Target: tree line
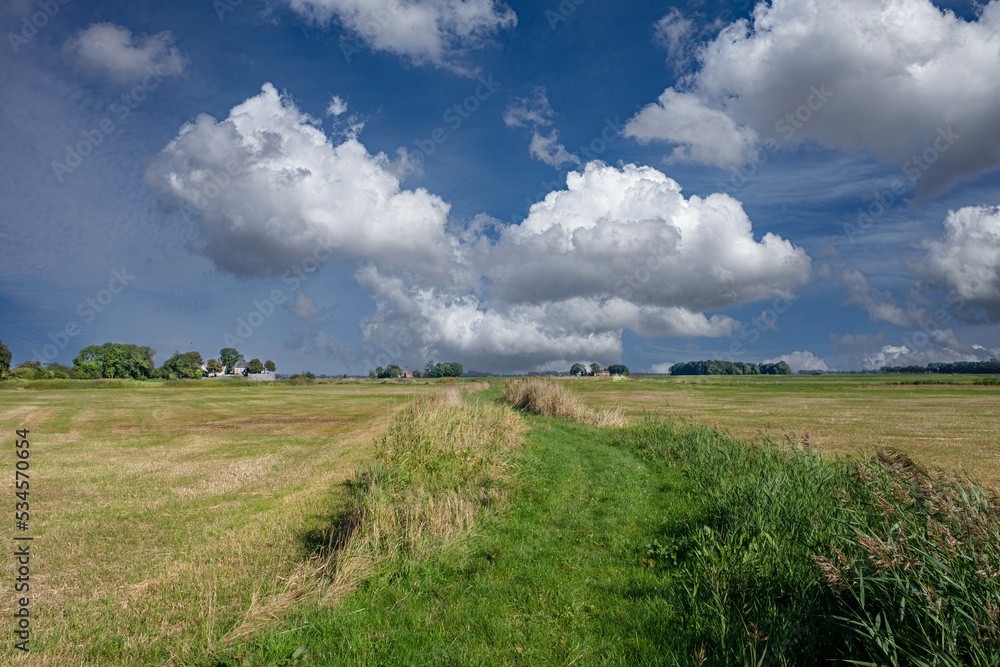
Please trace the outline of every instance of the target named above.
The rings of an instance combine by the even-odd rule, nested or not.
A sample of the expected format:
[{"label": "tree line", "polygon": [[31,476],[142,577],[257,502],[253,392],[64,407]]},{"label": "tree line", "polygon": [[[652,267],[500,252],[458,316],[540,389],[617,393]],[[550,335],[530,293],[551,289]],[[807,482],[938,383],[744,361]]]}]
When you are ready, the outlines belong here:
[{"label": "tree line", "polygon": [[791,374],[791,367],[785,362],[759,364],[740,362],[733,362],[718,360],[707,360],[705,361],[693,361],[674,364],[670,369],[670,375],[784,375]]},{"label": "tree line", "polygon": [[595,376],[601,374],[603,370],[607,370],[611,376],[616,376],[620,375],[629,376],[630,372],[627,366],[619,364],[610,365],[607,369],[602,369],[599,363],[595,362],[590,364],[589,370],[583,363],[574,363],[570,370],[570,375],[577,376]]},{"label": "tree line", "polygon": [[[463,373],[463,365],[457,362],[448,362],[435,364],[432,360],[426,364],[424,371],[413,371],[413,378],[422,378],[460,377]],[[369,372],[369,377],[373,379],[393,379],[401,377],[405,371],[399,366],[395,364],[391,364],[384,368],[380,366]]]},{"label": "tree line", "polygon": [[1000,374],[1000,360],[994,359],[987,361],[962,361],[946,363],[931,363],[924,366],[911,365],[907,366],[884,366],[879,369],[882,373],[929,374]]},{"label": "tree line", "polygon": [[[0,378],[10,377],[27,380],[50,379],[124,379],[145,380],[157,378],[170,379],[199,379],[206,372],[213,374],[222,373],[224,366],[227,374],[233,374],[235,365],[246,358],[234,348],[222,348],[218,359],[209,359],[206,364],[199,352],[176,353],[157,368],[154,361],[157,352],[149,347],[132,344],[109,343],[88,346],[82,349],[74,359],[72,368],[56,363],[43,364],[37,361],[26,361],[11,369],[12,357],[9,348],[0,341]],[[276,364],[270,360],[263,362],[256,358],[247,363],[247,373],[275,372]]]}]

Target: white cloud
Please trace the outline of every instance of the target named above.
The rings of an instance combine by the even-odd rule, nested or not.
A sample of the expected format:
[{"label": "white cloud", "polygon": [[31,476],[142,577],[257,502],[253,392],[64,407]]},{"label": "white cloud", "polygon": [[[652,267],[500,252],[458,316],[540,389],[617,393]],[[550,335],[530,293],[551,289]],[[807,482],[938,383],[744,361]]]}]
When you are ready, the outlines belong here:
[{"label": "white cloud", "polygon": [[70,55],[80,67],[95,74],[102,75],[121,82],[139,81],[153,72],[165,76],[180,74],[187,63],[187,59],[174,45],[175,40],[171,32],[166,31],[150,36],[134,36],[127,28],[109,23],[96,23],[80,31],[63,45],[64,52]]},{"label": "white cloud", "polygon": [[458,61],[462,52],[486,45],[498,32],[516,27],[517,16],[508,6],[494,0],[411,0],[405,3],[398,0],[285,0],[291,9],[308,20],[325,25],[336,19],[339,23],[365,41],[372,49],[390,52],[404,57],[418,64],[428,63],[463,71]]},{"label": "white cloud", "polygon": [[[716,337],[733,335],[740,325],[731,317],[713,311],[774,296],[789,296],[810,278],[811,261],[803,250],[768,232],[758,241],[740,203],[727,195],[684,198],[677,183],[655,169],[627,165],[617,168],[595,162],[567,176],[567,186],[534,205],[522,225],[504,226],[482,214],[467,226],[448,219],[449,205],[425,190],[402,191],[386,156],[369,154],[355,136],[333,144],[314,120],[267,83],[260,94],[233,108],[224,122],[204,115],[184,126],[147,169],[147,183],[163,201],[194,209],[208,243],[201,251],[221,269],[240,275],[280,274],[311,261],[335,261],[357,269],[356,279],[376,303],[376,311],[360,323],[364,344],[375,350],[393,350],[392,359],[419,364],[429,358],[456,359],[476,368],[527,370],[578,358],[620,360],[624,328],[643,336]],[[315,304],[302,294],[288,309],[307,320],[319,311]]]},{"label": "white cloud", "polygon": [[891,293],[879,290],[872,285],[871,280],[855,269],[845,269],[840,277],[848,291],[847,304],[857,305],[867,310],[872,321],[885,321],[900,327],[914,327],[921,318],[922,312],[905,311],[893,301]]},{"label": "white cloud", "polygon": [[984,309],[992,320],[1000,319],[1000,207],[973,206],[949,212],[944,222],[945,234],[941,240],[925,241],[926,255],[915,267],[920,274],[934,285],[949,293],[949,302],[956,306],[962,302]]},{"label": "white cloud", "polygon": [[281,273],[311,257],[365,258],[393,254],[403,263],[438,264],[448,252],[444,228],[450,206],[425,190],[400,190],[399,179],[387,170],[390,160],[383,154],[373,156],[354,138],[335,146],[326,138],[317,121],[300,111],[290,99],[282,98],[271,84],[265,84],[260,94],[233,108],[224,122],[205,115],[183,126],[175,139],[168,144],[147,169],[146,180],[152,190],[167,202],[197,210],[202,230],[210,241],[203,252],[222,268],[240,275]]},{"label": "white cloud", "polygon": [[617,168],[593,161],[582,171],[568,174],[566,189],[549,193],[544,200],[533,205],[524,223],[505,228],[491,253],[495,258],[488,273],[498,298],[511,303],[531,301],[541,294],[554,301],[578,297],[596,299],[620,298],[639,305],[701,312],[777,296],[788,296],[810,278],[811,261],[803,250],[769,232],[756,242],[749,218],[738,201],[724,194],[684,198],[679,184],[654,168],[629,165]]},{"label": "white cloud", "polygon": [[505,124],[509,127],[528,127],[532,129],[532,137],[529,147],[529,155],[558,170],[566,162],[582,168],[583,164],[579,157],[571,153],[558,140],[558,131],[553,129],[547,134],[542,134],[538,128],[552,125],[553,111],[546,95],[545,87],[537,87],[534,98],[515,98],[508,106],[503,116]]},{"label": "white cloud", "polygon": [[670,11],[654,25],[655,35],[656,40],[668,50],[668,61],[675,66],[681,65],[686,57],[690,39],[694,29],[694,22],[689,18],[685,16],[674,6]]},{"label": "white cloud", "polygon": [[335,116],[339,116],[345,113],[348,107],[347,103],[338,96],[334,95],[327,107],[326,111],[327,115]]},{"label": "white cloud", "polygon": [[[698,69],[662,95],[659,102],[644,109],[628,123],[627,134],[643,141],[658,139],[678,144],[674,157],[720,166],[734,166],[757,147],[758,137],[774,137],[780,144],[791,145],[807,140],[850,153],[864,150],[916,177],[922,191],[937,192],[955,180],[996,168],[1000,159],[1000,61],[1000,0],[987,3],[976,20],[968,22],[934,6],[930,0],[775,0],[757,4],[750,19],[731,23],[698,51]],[[926,174],[910,159],[926,150],[935,157],[935,164]],[[665,26],[684,27],[676,17]]]},{"label": "white cloud", "polygon": [[653,364],[644,372],[648,374],[659,375],[668,375],[670,369],[674,364],[674,362],[664,362],[662,363]]},{"label": "white cloud", "polygon": [[[486,281],[475,294],[433,282],[414,284],[393,275],[392,267],[370,268],[361,280],[376,297],[378,311],[362,324],[367,335],[389,343],[409,331],[427,357],[473,358],[479,365],[523,371],[547,362],[586,358],[619,359],[621,354],[621,333],[627,328],[643,336],[714,337],[734,335],[739,322],[723,314],[705,315],[705,311],[790,293],[810,278],[810,260],[803,251],[769,233],[758,243],[740,204],[726,195],[685,199],[678,184],[654,169],[627,165],[619,169],[594,162],[567,177],[567,189],[552,193],[532,207],[524,223],[501,228],[498,241],[480,240],[461,250],[459,264],[476,268]],[[476,278],[465,275],[460,284],[472,285]]]},{"label": "white cloud", "polygon": [[863,369],[876,370],[884,366],[925,366],[931,363],[965,361],[986,361],[1000,356],[1000,347],[990,349],[978,344],[967,345],[957,340],[952,329],[930,331],[930,335],[920,340],[924,345],[917,345],[919,334],[913,336],[913,342],[897,346],[887,345],[877,352],[865,355],[862,360]]},{"label": "white cloud", "polygon": [[767,359],[762,363],[772,364],[784,361],[789,365],[793,373],[803,370],[814,370],[825,371],[829,370],[827,365],[824,360],[807,351],[797,351],[771,359]]},{"label": "white cloud", "polygon": [[569,163],[582,166],[580,158],[568,151],[563,144],[559,143],[557,131],[553,130],[547,135],[543,135],[536,131],[533,134],[529,149],[530,154],[544,163],[554,168],[559,168],[564,164]]},{"label": "white cloud", "polygon": [[527,127],[536,128],[551,125],[554,112],[548,100],[545,87],[536,87],[534,98],[514,98],[508,105],[503,116],[505,124],[509,127]]},{"label": "white cloud", "polygon": [[678,145],[674,148],[671,159],[678,162],[696,162],[724,168],[738,165],[745,161],[756,159],[758,137],[756,131],[745,125],[739,125],[725,112],[708,107],[697,95],[678,92],[669,87],[660,97],[657,103],[648,105],[627,123],[624,134],[645,143],[659,139],[665,140]]}]

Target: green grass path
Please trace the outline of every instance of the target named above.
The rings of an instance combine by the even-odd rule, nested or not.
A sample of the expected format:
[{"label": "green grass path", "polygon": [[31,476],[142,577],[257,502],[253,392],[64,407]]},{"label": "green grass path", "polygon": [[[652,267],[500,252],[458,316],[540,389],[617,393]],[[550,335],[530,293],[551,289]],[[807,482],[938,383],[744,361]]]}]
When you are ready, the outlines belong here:
[{"label": "green grass path", "polygon": [[609,665],[672,664],[666,656],[676,618],[662,598],[669,574],[644,564],[650,539],[683,519],[689,503],[681,474],[668,469],[653,470],[629,452],[610,445],[608,431],[559,420],[531,417],[527,445],[521,455],[521,483],[505,515],[482,522],[464,549],[438,555],[406,572],[395,572],[376,579],[332,609],[307,611],[224,660],[222,664],[492,665],[497,664]]}]

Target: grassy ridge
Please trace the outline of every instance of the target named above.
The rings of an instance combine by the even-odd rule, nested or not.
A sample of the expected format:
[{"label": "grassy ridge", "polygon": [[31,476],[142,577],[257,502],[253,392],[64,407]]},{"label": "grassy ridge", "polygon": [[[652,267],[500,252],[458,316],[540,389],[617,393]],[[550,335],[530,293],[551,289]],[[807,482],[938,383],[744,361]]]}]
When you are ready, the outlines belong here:
[{"label": "grassy ridge", "polygon": [[[488,403],[464,403],[457,388],[442,394],[420,400],[403,411],[386,434],[377,440],[374,459],[360,469],[349,484],[350,496],[348,508],[329,536],[328,544],[332,584],[325,594],[323,602],[333,601],[348,593],[373,572],[409,567],[432,553],[455,545],[470,532],[479,517],[503,505],[509,483],[513,449],[519,446],[523,426],[518,415],[505,406]],[[465,386],[466,391],[487,388],[488,384]]]}]

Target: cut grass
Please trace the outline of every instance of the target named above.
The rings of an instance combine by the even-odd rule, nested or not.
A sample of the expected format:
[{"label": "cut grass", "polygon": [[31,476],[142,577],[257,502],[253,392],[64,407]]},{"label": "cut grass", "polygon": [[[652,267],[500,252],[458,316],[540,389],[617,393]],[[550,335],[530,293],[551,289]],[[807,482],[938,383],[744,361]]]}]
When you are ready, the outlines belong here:
[{"label": "cut grass", "polygon": [[[346,384],[267,388],[222,386],[189,391],[170,388],[9,391],[0,396],[0,430],[12,436],[16,428],[31,429],[31,532],[34,536],[32,568],[32,665],[99,664],[190,664],[226,643],[228,634],[239,625],[257,631],[276,622],[295,598],[315,584],[309,574],[322,564],[308,561],[304,534],[327,527],[348,500],[342,485],[371,454],[373,438],[384,431],[395,411],[431,387]],[[0,596],[0,615],[11,619],[14,596]],[[14,659],[12,641],[0,646],[0,665]],[[3,558],[0,575],[12,582],[14,558]],[[13,498],[13,475],[5,475],[1,487],[6,497]]]},{"label": "cut grass", "polygon": [[[966,474],[989,488],[1000,489],[1000,386],[977,384],[984,376],[848,376],[644,377],[613,383],[604,378],[560,379],[560,383],[595,409],[619,405],[633,422],[648,414],[715,426],[749,441],[770,437],[777,440],[806,441],[823,454],[867,455],[879,447],[901,451],[931,468]],[[899,384],[913,380],[934,381],[938,384]]]}]

